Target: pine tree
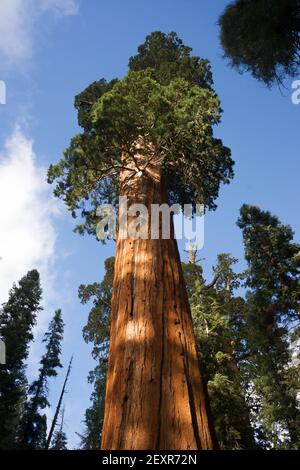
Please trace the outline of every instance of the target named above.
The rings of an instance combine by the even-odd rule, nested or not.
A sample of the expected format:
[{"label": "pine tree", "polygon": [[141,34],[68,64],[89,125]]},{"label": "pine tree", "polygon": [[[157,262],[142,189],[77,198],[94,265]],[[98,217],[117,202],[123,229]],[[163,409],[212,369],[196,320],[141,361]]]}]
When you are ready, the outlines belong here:
[{"label": "pine tree", "polygon": [[291,359],[291,331],[299,331],[300,273],[300,245],[293,242],[293,233],[290,227],[280,223],[278,218],[253,206],[243,205],[237,225],[242,229],[245,248],[245,256],[248,263],[248,269],[246,279],[247,295],[246,318],[246,326],[247,338],[250,350],[250,360],[248,364],[249,383],[252,384],[252,397],[254,413],[254,418],[260,425],[260,433],[267,448],[271,447],[277,449],[299,449],[300,425],[300,413],[297,398],[300,386],[299,375],[299,364]]},{"label": "pine tree", "polygon": [[[219,99],[213,89],[209,63],[191,55],[191,49],[183,45],[174,32],[168,35],[157,32],[148,36],[135,57],[131,58],[128,74],[121,80],[108,83],[102,80],[87,88],[76,100],[79,122],[84,131],[73,138],[61,161],[49,169],[49,182],[56,182],[55,195],[64,199],[69,210],[76,216],[79,211],[86,221],[77,230],[95,231],[96,209],[101,203],[116,201],[115,196],[127,197],[128,206],[141,202],[150,212],[151,204],[180,203],[204,204],[208,209],[214,207],[221,183],[228,183],[233,176],[230,152],[213,134],[213,126],[219,123],[221,111]],[[112,305],[109,359],[102,445],[103,449],[211,449],[217,446],[208,410],[205,387],[199,368],[189,306],[183,278],[177,244],[171,222],[170,238],[147,239],[131,237],[124,239],[118,231]],[[119,216],[130,221],[121,205]]]},{"label": "pine tree", "polygon": [[87,286],[81,285],[79,289],[79,297],[84,304],[93,299],[93,306],[89,314],[88,321],[83,330],[84,341],[93,343],[92,355],[97,364],[94,369],[89,373],[88,380],[94,387],[91,397],[91,406],[85,411],[85,431],[81,439],[81,447],[84,449],[98,449],[100,445],[104,413],[105,392],[109,339],[109,331],[111,308],[112,289],[114,272],[114,256],[105,260],[105,274],[103,280],[100,284],[96,283]]},{"label": "pine tree", "polygon": [[36,321],[37,314],[41,311],[40,301],[42,293],[40,285],[40,278],[39,273],[35,270],[31,270],[19,281],[18,285],[14,285],[9,293],[9,299],[2,307],[0,311],[0,335],[4,340],[6,347],[6,364],[0,366],[0,448],[5,449],[14,448],[16,443],[16,433],[25,399],[26,389],[27,383],[25,375],[25,371],[26,367],[25,362],[28,356],[29,349],[29,345],[33,338],[32,329]]},{"label": "pine tree", "polygon": [[48,384],[49,378],[57,376],[57,368],[62,367],[60,360],[61,348],[61,344],[63,337],[64,324],[62,319],[61,310],[57,310],[49,325],[49,329],[45,334],[43,340],[46,346],[46,350],[40,362],[40,366],[38,379],[33,382],[29,388],[28,393],[28,397],[18,431],[18,444],[20,448],[36,449],[45,448],[46,440],[47,424],[46,415],[41,413],[46,407],[50,406],[48,399]]}]

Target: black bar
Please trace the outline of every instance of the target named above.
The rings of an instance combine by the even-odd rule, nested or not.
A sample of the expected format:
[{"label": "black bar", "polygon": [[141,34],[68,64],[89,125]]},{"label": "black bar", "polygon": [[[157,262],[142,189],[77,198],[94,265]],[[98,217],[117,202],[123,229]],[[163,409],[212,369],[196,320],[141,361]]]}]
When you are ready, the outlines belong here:
[{"label": "black bar", "polygon": [[204,470],[216,466],[222,468],[230,466],[246,467],[252,464],[269,465],[284,467],[291,464],[298,464],[300,454],[296,451],[99,451],[82,451],[78,450],[70,451],[11,451],[1,451],[0,458],[9,464],[17,462],[23,465],[28,462],[37,463],[45,463],[49,464],[57,462],[62,463],[82,464],[89,463],[93,464],[95,469],[97,466],[120,465],[125,466],[128,468],[136,468],[146,464],[149,465],[185,465],[200,466]]}]

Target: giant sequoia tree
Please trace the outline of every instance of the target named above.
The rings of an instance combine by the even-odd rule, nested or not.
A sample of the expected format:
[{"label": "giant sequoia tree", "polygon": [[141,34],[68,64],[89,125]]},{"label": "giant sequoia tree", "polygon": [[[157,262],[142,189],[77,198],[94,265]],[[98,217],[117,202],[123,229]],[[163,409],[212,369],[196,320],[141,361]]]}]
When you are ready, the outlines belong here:
[{"label": "giant sequoia tree", "polygon": [[[219,100],[212,88],[211,72],[208,62],[191,55],[191,49],[183,45],[174,32],[168,35],[157,32],[148,36],[135,57],[130,58],[128,74],[121,80],[95,82],[76,98],[75,103],[83,132],[73,138],[61,161],[49,169],[49,182],[56,182],[55,194],[63,199],[74,216],[79,212],[84,220],[77,230],[93,232],[97,205],[108,201],[117,203],[117,196],[126,196],[129,208],[133,203],[141,203],[149,209],[154,204],[177,202],[182,205],[186,203],[203,204],[209,209],[214,207],[221,183],[228,183],[232,175],[232,162],[229,151],[213,134],[213,125],[218,124],[221,112]],[[139,239],[134,237],[122,238],[118,231],[112,303],[110,342],[102,449],[213,449],[216,444],[209,415],[205,386],[199,368],[189,306],[176,242],[172,228],[170,239],[144,237]],[[123,208],[120,208],[120,221],[124,216]]]},{"label": "giant sequoia tree", "polygon": [[220,39],[226,56],[230,61],[231,65],[241,70],[250,70],[254,77],[269,85],[275,82],[281,82],[285,76],[295,76],[300,64],[300,0],[235,0],[229,4],[219,21],[221,29]]}]

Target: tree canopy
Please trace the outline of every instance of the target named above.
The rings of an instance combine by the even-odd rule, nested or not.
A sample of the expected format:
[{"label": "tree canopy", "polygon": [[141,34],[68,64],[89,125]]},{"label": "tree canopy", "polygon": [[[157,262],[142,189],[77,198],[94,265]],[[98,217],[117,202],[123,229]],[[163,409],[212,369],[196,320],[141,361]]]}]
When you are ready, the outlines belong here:
[{"label": "tree canopy", "polygon": [[245,249],[245,258],[249,265],[249,269],[247,275],[247,287],[254,291],[256,295],[265,298],[265,302],[268,307],[279,320],[295,320],[299,318],[300,296],[299,279],[300,281],[300,245],[293,241],[294,234],[290,226],[282,224],[276,216],[255,206],[243,205],[240,212],[240,216],[238,220],[238,226],[242,229]]},{"label": "tree canopy", "polygon": [[224,51],[225,57],[229,59],[231,65],[241,71],[250,71],[255,78],[270,86],[275,82],[281,83],[285,76],[295,76],[300,64],[300,0],[235,0],[228,5],[219,20],[221,30],[220,37]]},{"label": "tree canopy", "polygon": [[175,78],[182,78],[192,85],[195,85],[201,88],[207,88],[212,89],[213,81],[210,64],[208,60],[191,55],[192,49],[184,44],[174,31],[166,35],[160,31],[156,31],[147,36],[144,43],[138,47],[138,53],[129,59],[129,70],[134,71],[146,70],[148,68],[152,69],[154,78],[158,83],[167,85]]},{"label": "tree canopy", "polygon": [[[131,160],[137,167],[132,172],[144,172],[155,155],[160,155],[170,202],[203,204],[208,208],[216,208],[215,201],[221,183],[228,183],[233,176],[233,164],[229,149],[224,146],[221,140],[214,137],[212,127],[220,122],[221,111],[219,99],[212,89],[211,71],[208,62],[190,55],[190,51],[174,33],[168,35],[156,32],[147,37],[145,43],[139,48],[137,56],[130,58],[128,73],[122,80],[107,82],[103,79],[92,84],[76,98],[75,105],[78,111],[78,120],[84,131],[73,138],[61,161],[49,169],[49,183],[56,182],[55,195],[63,199],[74,216],[79,213],[84,219],[84,224],[78,227],[79,232],[92,231],[95,220],[95,207],[104,202],[116,202],[120,172]],[[144,162],[139,166],[134,158],[137,153],[143,154]]]}]

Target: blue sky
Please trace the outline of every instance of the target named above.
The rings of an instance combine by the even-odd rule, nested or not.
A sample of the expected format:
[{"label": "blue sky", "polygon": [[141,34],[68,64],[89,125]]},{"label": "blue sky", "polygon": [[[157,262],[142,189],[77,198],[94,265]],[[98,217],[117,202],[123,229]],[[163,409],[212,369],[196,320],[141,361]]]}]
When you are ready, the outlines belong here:
[{"label": "blue sky", "polygon": [[[0,106],[0,198],[1,205],[0,264],[0,302],[6,301],[9,286],[29,270],[36,267],[42,272],[45,312],[41,315],[36,331],[36,341],[30,354],[29,375],[35,377],[37,360],[41,352],[40,339],[54,309],[62,306],[66,326],[65,339],[63,347],[63,362],[66,367],[70,356],[74,352],[74,364],[66,398],[66,429],[71,446],[76,446],[78,438],[75,432],[81,432],[83,415],[89,401],[90,388],[86,381],[87,372],[93,367],[89,347],[83,342],[81,330],[87,319],[88,308],[81,306],[77,298],[78,284],[102,280],[104,259],[114,254],[114,244],[102,245],[87,236],[81,237],[72,233],[74,223],[62,204],[53,199],[45,179],[45,169],[59,158],[70,139],[78,130],[73,102],[75,96],[91,82],[100,78],[122,77],[126,72],[129,57],[135,53],[138,46],[151,31],[160,30],[165,32],[176,31],[186,44],[193,48],[193,53],[211,61],[216,91],[220,96],[224,112],[222,123],[215,131],[231,149],[235,163],[235,180],[221,190],[217,210],[207,215],[205,222],[205,245],[200,254],[208,279],[218,252],[228,252],[241,259],[241,268],[243,253],[240,231],[235,224],[240,206],[244,203],[256,204],[277,214],[284,223],[289,223],[295,231],[295,239],[299,241],[300,226],[299,209],[299,119],[300,107],[292,104],[290,82],[287,89],[281,92],[276,88],[269,90],[258,83],[248,74],[240,75],[226,65],[219,45],[217,19],[228,1],[130,0],[110,0],[0,0],[0,79],[5,81],[7,88],[7,104]],[[65,370],[51,384],[51,404],[55,406]]]}]

